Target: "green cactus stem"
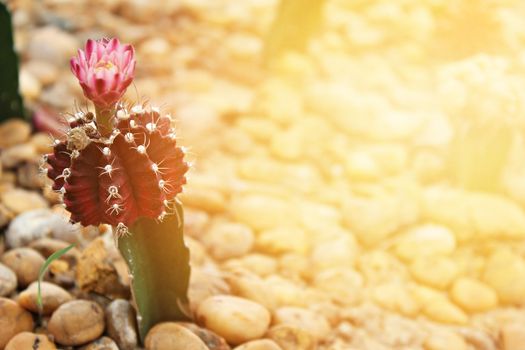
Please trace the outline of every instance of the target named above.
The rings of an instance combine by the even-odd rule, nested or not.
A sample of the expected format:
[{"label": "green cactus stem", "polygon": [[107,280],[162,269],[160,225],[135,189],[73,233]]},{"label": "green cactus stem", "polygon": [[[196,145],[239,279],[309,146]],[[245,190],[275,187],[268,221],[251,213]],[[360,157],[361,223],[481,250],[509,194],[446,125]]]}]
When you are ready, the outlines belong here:
[{"label": "green cactus stem", "polygon": [[13,33],[12,29],[11,16],[6,5],[0,2],[0,91],[0,122],[6,119],[14,117],[21,118],[24,116],[24,111],[22,99],[19,93],[18,63],[18,59],[14,49]]},{"label": "green cactus stem", "polygon": [[122,236],[118,238],[118,247],[122,255],[127,262],[132,278],[132,290],[138,313],[138,320],[140,337],[143,341],[150,328],[159,322],[168,321],[180,321],[189,319],[187,291],[189,284],[190,271],[189,258],[189,251],[183,241],[183,211],[180,203],[174,202],[176,214],[166,216],[161,223],[148,218],[140,218],[129,230],[129,234]]}]

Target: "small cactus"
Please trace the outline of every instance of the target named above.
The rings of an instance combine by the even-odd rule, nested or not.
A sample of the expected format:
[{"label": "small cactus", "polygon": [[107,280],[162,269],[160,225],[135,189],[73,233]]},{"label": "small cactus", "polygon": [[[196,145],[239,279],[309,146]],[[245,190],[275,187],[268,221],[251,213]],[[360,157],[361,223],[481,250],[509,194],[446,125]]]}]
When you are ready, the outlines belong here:
[{"label": "small cactus", "polygon": [[47,157],[48,165],[47,176],[53,180],[53,189],[62,193],[66,208],[71,214],[71,220],[85,226],[105,223],[117,227],[117,234],[125,234],[128,228],[140,217],[145,217],[162,220],[164,216],[173,212],[171,202],[182,189],[182,185],[186,183],[185,174],[189,167],[183,159],[184,154],[182,148],[177,147],[175,133],[170,126],[171,121],[169,115],[162,115],[157,107],[148,109],[141,105],[135,105],[131,109],[121,104],[115,110],[113,118],[114,127],[110,135],[105,136],[99,131],[93,114],[80,112],[76,114],[64,139],[55,141],[54,152]]},{"label": "small cactus", "polygon": [[43,170],[53,182],[52,189],[62,194],[65,207],[71,214],[71,221],[86,226],[91,225],[108,224],[112,226],[120,252],[126,260],[132,276],[133,295],[137,307],[140,333],[142,340],[151,327],[160,321],[181,320],[188,319],[187,307],[188,303],[187,293],[190,272],[189,252],[183,241],[183,213],[181,203],[175,198],[186,182],[185,175],[189,167],[184,160],[184,150],[177,146],[176,137],[169,114],[162,114],[159,108],[142,104],[128,105],[120,100],[132,81],[135,67],[134,51],[132,45],[123,45],[116,39],[103,39],[98,41],[88,40],[84,51],[79,49],[78,55],[71,60],[71,69],[78,79],[86,97],[92,101],[96,112],[80,111],[70,117],[68,131],[54,141],[53,152],[46,156],[47,165]]}]

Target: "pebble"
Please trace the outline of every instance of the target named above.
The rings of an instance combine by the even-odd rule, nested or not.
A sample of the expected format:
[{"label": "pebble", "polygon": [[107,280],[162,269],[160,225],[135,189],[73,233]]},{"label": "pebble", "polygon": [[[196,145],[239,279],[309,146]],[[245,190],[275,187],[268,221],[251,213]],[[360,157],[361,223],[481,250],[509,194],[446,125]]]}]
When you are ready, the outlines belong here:
[{"label": "pebble", "polygon": [[482,280],[494,289],[498,295],[499,300],[505,304],[521,304],[523,301],[523,295],[525,295],[525,261],[518,255],[512,252],[508,249],[499,249],[490,255],[486,263]]},{"label": "pebble", "polygon": [[17,172],[17,178],[19,185],[25,188],[36,190],[42,188],[45,184],[45,179],[40,172],[39,165],[36,161],[31,161],[26,163],[25,163],[18,167]]},{"label": "pebble", "polygon": [[250,227],[242,224],[234,223],[219,222],[212,225],[208,230],[201,240],[213,258],[219,261],[243,256],[250,252],[254,243],[254,234]]},{"label": "pebble", "polygon": [[481,312],[490,310],[497,307],[498,303],[498,298],[496,292],[491,288],[485,284],[475,279],[464,277],[455,281],[450,292],[452,300],[466,311],[469,312]]},{"label": "pebble", "polygon": [[406,285],[398,282],[388,282],[374,287],[372,294],[373,299],[377,304],[386,309],[400,313],[406,316],[413,317],[419,312],[419,306],[412,296]]},{"label": "pebble", "polygon": [[38,239],[46,237],[50,237],[71,243],[77,243],[79,236],[79,228],[69,223],[65,217],[48,209],[38,209],[23,213],[12,220],[6,232],[6,242],[8,246],[13,248],[25,246]]},{"label": "pebble", "polygon": [[277,261],[268,255],[256,253],[252,253],[236,259],[231,259],[227,261],[223,264],[223,267],[228,270],[234,270],[238,268],[245,269],[258,275],[262,277],[275,273],[278,265]]},{"label": "pebble", "polygon": [[275,309],[278,305],[278,301],[274,294],[268,290],[269,288],[269,283],[258,276],[241,270],[239,270],[231,273],[226,276],[226,280],[230,286],[231,292],[237,296],[248,299],[260,304],[270,310]]},{"label": "pebble", "polygon": [[116,343],[110,338],[108,337],[104,336],[100,338],[77,349],[82,350],[120,350]]},{"label": "pebble", "polygon": [[56,81],[59,73],[57,67],[52,64],[48,62],[42,61],[33,60],[24,64],[25,69],[29,72],[39,81],[41,85],[48,85]]},{"label": "pebble", "polygon": [[262,337],[267,330],[270,324],[270,314],[268,310],[259,304],[249,300],[237,297],[224,295],[210,296],[200,304],[197,310],[197,319],[199,323],[213,331],[224,338],[229,343],[235,345],[241,344],[247,341],[256,339]]},{"label": "pebble", "polygon": [[39,80],[31,73],[25,69],[21,69],[19,73],[20,92],[23,97],[28,100],[32,101],[36,99],[40,94],[42,90],[42,86]]},{"label": "pebble", "polygon": [[[30,242],[29,247],[39,252],[46,258],[58,251],[67,248],[71,244],[61,240],[50,238],[41,238]],[[76,264],[81,254],[79,250],[75,247],[73,247],[60,257],[60,260],[64,260],[71,264],[71,265]]]},{"label": "pebble", "polygon": [[445,323],[455,324],[462,325],[467,323],[468,317],[461,309],[450,302],[446,300],[438,299],[429,302],[423,309],[424,314],[434,321]]},{"label": "pebble", "polygon": [[525,349],[525,325],[521,324],[507,324],[509,325],[504,325],[501,331],[501,334],[503,346],[502,350],[520,350]]},{"label": "pebble", "polygon": [[76,51],[79,47],[77,40],[71,35],[53,26],[48,26],[35,29],[32,34],[27,50],[27,53],[31,60],[35,60],[47,62],[61,67],[67,64],[70,58],[75,55]]},{"label": "pebble", "polygon": [[315,340],[309,333],[302,329],[291,325],[284,325],[277,325],[270,328],[267,333],[266,337],[272,340],[280,346],[284,350],[315,350],[317,344]]},{"label": "pebble", "polygon": [[49,338],[42,334],[37,334],[29,332],[21,332],[12,338],[3,350],[20,350],[24,349],[39,350],[56,350],[55,344],[48,339]]},{"label": "pebble", "polygon": [[[41,284],[41,291],[43,310],[42,309],[44,315],[50,315],[61,305],[73,299],[72,295],[62,288],[54,284],[43,281]],[[38,286],[37,282],[32,282],[29,287],[18,295],[18,302],[21,306],[30,311],[36,313],[39,311],[37,300]]]},{"label": "pebble", "polygon": [[1,261],[15,273],[20,287],[25,287],[38,279],[39,270],[45,262],[44,257],[36,251],[30,248],[15,248],[4,253],[1,258]]},{"label": "pebble", "polygon": [[447,255],[452,253],[456,247],[456,239],[453,232],[445,226],[426,224],[428,225],[419,226],[409,230],[401,238],[395,249],[397,256],[405,260],[409,261],[419,257],[424,257],[438,255]]},{"label": "pebble", "polygon": [[340,267],[324,270],[316,275],[313,281],[313,286],[322,291],[332,298],[332,300],[344,305],[349,305],[356,304],[361,299],[363,286],[364,286],[364,279],[358,272],[349,268],[347,269]]},{"label": "pebble", "polygon": [[179,324],[184,327],[191,331],[201,339],[210,350],[230,350],[230,347],[224,339],[213,332],[207,329],[200,327],[193,323],[180,322]]},{"label": "pebble", "polygon": [[48,330],[57,342],[63,345],[70,346],[74,346],[81,345],[94,340],[101,336],[105,329],[104,313],[101,307],[95,302],[84,300],[74,300],[61,305],[52,315],[48,325]]},{"label": "pebble", "polygon": [[19,119],[12,118],[0,124],[0,148],[4,149],[12,146],[18,144],[22,143],[29,139],[31,132],[31,126],[26,122]]},{"label": "pebble", "polygon": [[425,341],[424,345],[426,350],[467,350],[468,348],[466,343],[464,339],[459,335],[453,331],[443,330],[440,329],[439,331],[432,331],[429,335]]},{"label": "pebble", "polygon": [[350,267],[354,265],[358,250],[357,244],[352,235],[347,235],[343,236],[337,237],[316,245],[313,248],[311,259],[314,266],[317,270],[321,270],[332,267]]},{"label": "pebble", "polygon": [[289,203],[282,199],[263,195],[253,194],[251,195],[235,197],[230,201],[229,209],[235,219],[249,226],[257,231],[274,228],[279,226],[284,222],[289,222],[292,218]]},{"label": "pebble", "polygon": [[208,348],[200,338],[188,329],[174,322],[166,322],[158,324],[151,329],[148,333],[145,340],[145,346],[146,350],[208,350]]},{"label": "pebble", "polygon": [[31,210],[47,208],[49,203],[38,193],[21,189],[11,189],[7,191],[0,194],[0,198],[4,205],[10,210],[17,214],[23,213]]},{"label": "pebble", "polygon": [[30,313],[25,310],[12,300],[5,298],[0,298],[0,349],[4,349],[7,343],[16,335],[22,332],[29,332],[33,330],[33,319]]},{"label": "pebble", "polygon": [[306,254],[310,248],[309,240],[307,234],[303,229],[290,225],[286,226],[280,226],[270,229],[264,230],[257,235],[256,240],[256,246],[259,251],[271,255],[277,255],[287,253]]},{"label": "pebble", "polygon": [[[409,266],[410,271],[415,280],[434,288],[443,289],[447,288],[456,277],[458,275],[459,271],[457,264],[453,259],[441,256],[428,256],[426,257],[420,257],[415,259]],[[430,274],[429,271],[433,271]]]},{"label": "pebble", "polygon": [[276,325],[284,324],[293,326],[300,329],[304,330],[318,341],[326,339],[331,331],[330,326],[325,317],[307,309],[295,307],[283,307],[276,310],[273,315],[273,323]]},{"label": "pebble", "polygon": [[190,283],[188,293],[190,302],[190,306],[192,310],[196,309],[200,303],[209,297],[215,295],[230,293],[230,287],[219,273],[198,268],[193,267],[190,276]]},{"label": "pebble", "polygon": [[23,162],[28,162],[35,161],[38,157],[35,147],[29,143],[25,143],[12,146],[3,150],[0,158],[1,158],[2,165],[6,168],[12,168],[18,165]]},{"label": "pebble", "polygon": [[260,340],[256,340],[245,343],[239,346],[234,348],[233,350],[282,350],[282,349],[275,341],[268,339],[258,339]]},{"label": "pebble", "polygon": [[17,286],[17,277],[15,273],[8,267],[0,262],[0,297],[8,296],[16,290]]},{"label": "pebble", "polygon": [[137,347],[138,341],[135,312],[132,305],[126,300],[122,299],[118,299],[111,302],[106,308],[106,317],[107,333],[117,344],[121,350],[132,350]]}]

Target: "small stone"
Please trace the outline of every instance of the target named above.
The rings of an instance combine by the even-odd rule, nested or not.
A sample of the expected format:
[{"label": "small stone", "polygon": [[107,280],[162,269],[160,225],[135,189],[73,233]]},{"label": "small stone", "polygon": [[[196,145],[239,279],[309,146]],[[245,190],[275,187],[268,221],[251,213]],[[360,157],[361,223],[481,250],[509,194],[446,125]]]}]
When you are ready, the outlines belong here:
[{"label": "small stone", "polygon": [[4,253],[0,260],[16,274],[19,286],[24,287],[37,280],[40,268],[45,262],[45,260],[41,254],[30,248],[15,248]]},{"label": "small stone", "polygon": [[[70,244],[61,240],[49,238],[40,238],[30,243],[29,247],[37,251],[47,258],[54,253],[58,251],[66,248],[70,246]],[[73,247],[60,257],[60,260],[65,260],[71,265],[76,264],[81,254],[79,250],[75,247]]]},{"label": "small stone", "polygon": [[272,255],[276,255],[286,253],[306,254],[310,248],[308,237],[304,229],[289,225],[291,226],[280,226],[270,229],[262,231],[256,238],[256,247],[262,252]]},{"label": "small stone", "polygon": [[485,284],[475,279],[465,277],[457,280],[454,283],[451,290],[451,296],[452,300],[466,311],[469,312],[481,312],[490,310],[497,307],[498,303],[498,298],[496,292],[491,288]]},{"label": "small stone", "polygon": [[4,205],[10,210],[17,214],[23,213],[31,210],[47,208],[48,204],[46,200],[38,193],[25,190],[21,189],[11,189],[7,191],[0,194],[0,198]]},{"label": "small stone", "polygon": [[447,257],[437,256],[428,256],[426,257],[420,257],[414,260],[410,266],[410,271],[415,280],[419,282],[435,288],[443,289],[447,288],[454,279],[458,275],[459,271],[458,267],[455,261]]},{"label": "small stone", "polygon": [[33,60],[25,63],[25,69],[29,72],[43,85],[48,85],[56,81],[58,77],[58,69],[52,64],[48,62]]},{"label": "small stone", "polygon": [[284,324],[293,326],[297,328],[302,329],[312,336],[318,341],[320,341],[327,338],[331,330],[328,321],[321,315],[315,313],[307,309],[295,307],[283,307],[276,310],[273,315],[273,322],[277,325]]},{"label": "small stone", "polygon": [[30,142],[35,148],[38,154],[47,154],[53,152],[52,141],[52,137],[44,132],[37,132],[31,135],[31,137]]},{"label": "small stone", "polygon": [[189,206],[190,208],[194,208],[204,210],[210,213],[219,213],[224,211],[227,206],[227,202],[225,196],[220,192],[216,190],[211,189],[207,189],[195,187],[191,187],[184,191],[181,195],[181,199],[184,200],[185,205]]},{"label": "small stone", "polygon": [[252,253],[236,259],[231,259],[225,262],[222,267],[228,270],[234,270],[239,268],[247,270],[256,274],[262,277],[275,273],[277,269],[277,264],[276,260],[271,257],[267,255],[256,253]]},{"label": "small stone", "polygon": [[396,282],[387,282],[374,287],[372,294],[373,300],[383,308],[400,313],[406,316],[413,317],[419,312],[419,306],[413,299],[406,285]]},{"label": "small stone", "polygon": [[212,225],[201,240],[206,247],[209,253],[217,260],[224,260],[237,257],[244,256],[251,250],[254,243],[254,234],[250,227],[245,225],[236,223],[219,222]]},{"label": "small stone", "polygon": [[208,350],[208,348],[200,338],[188,329],[174,322],[166,322],[155,325],[148,333],[145,340],[145,346],[146,350]]},{"label": "small stone", "polygon": [[77,284],[83,291],[94,292],[113,298],[129,298],[129,287],[121,277],[117,269],[117,262],[122,261],[122,259],[115,247],[101,237],[99,237],[88,244],[88,245],[82,252],[77,264],[76,269]]},{"label": "small stone", "polygon": [[314,338],[306,331],[300,328],[290,325],[276,325],[269,329],[266,336],[272,340],[276,343],[284,350],[315,350],[317,344]]},{"label": "small stone", "polygon": [[3,205],[3,204],[0,203],[0,228],[2,228],[6,226],[11,220],[14,216],[14,213]]},{"label": "small stone", "polygon": [[423,309],[424,314],[434,321],[445,323],[456,324],[462,325],[467,323],[468,317],[462,310],[453,304],[446,300],[438,299],[429,302]]},{"label": "small stone", "polygon": [[525,349],[525,325],[521,324],[509,324],[502,327],[501,333],[503,345],[503,350],[520,350]]},{"label": "small stone", "polygon": [[261,230],[274,228],[280,225],[284,222],[289,222],[292,217],[289,204],[285,200],[274,197],[254,194],[245,196],[233,198],[230,203],[229,208],[235,219],[249,226],[257,231]]},{"label": "small stone", "polygon": [[0,148],[4,149],[23,142],[29,139],[31,132],[31,126],[26,122],[19,119],[12,118],[0,124]]},{"label": "small stone", "polygon": [[427,338],[424,345],[426,350],[468,350],[467,345],[465,341],[461,336],[454,332],[446,330],[440,330],[438,331],[432,331]]},{"label": "small stone", "polygon": [[118,345],[121,350],[132,350],[137,347],[138,341],[135,312],[131,304],[126,300],[122,299],[118,299],[111,302],[106,309],[106,317],[107,333]]},{"label": "small stone", "polygon": [[185,208],[184,217],[184,234],[196,238],[200,237],[205,233],[205,228],[208,224],[209,220],[209,216],[206,211],[187,208]]},{"label": "small stone", "polygon": [[0,297],[8,296],[16,290],[17,284],[17,279],[16,275],[10,268],[5,265],[0,263]]},{"label": "small stone", "polygon": [[16,302],[6,298],[0,298],[0,349],[4,349],[7,343],[17,334],[24,332],[31,332],[34,326],[31,314],[18,305]]},{"label": "small stone", "polygon": [[45,335],[41,334],[37,334],[29,332],[23,332],[19,333],[11,339],[4,349],[5,350],[19,350],[23,349],[42,350],[56,350],[55,344],[48,339]]},{"label": "small stone", "polygon": [[105,326],[104,317],[104,313],[101,307],[95,302],[84,300],[74,300],[61,305],[52,315],[48,325],[48,330],[57,342],[63,345],[70,346],[74,346],[81,345],[94,340],[103,334]]},{"label": "small stone", "polygon": [[[42,311],[44,315],[50,315],[61,305],[73,299],[70,293],[58,286],[54,284],[43,281],[41,284],[41,292],[43,309]],[[18,302],[21,306],[30,311],[36,313],[39,311],[37,303],[38,286],[37,282],[33,282],[28,288],[19,294],[18,298]]]},{"label": "small stone", "polygon": [[40,209],[26,212],[16,217],[10,224],[6,232],[6,242],[8,246],[14,248],[28,245],[33,241],[46,237],[57,239],[70,243],[77,243],[80,236],[80,229],[68,222],[67,218],[48,209]]},{"label": "small stone", "polygon": [[426,224],[428,225],[419,226],[411,229],[402,236],[399,243],[396,246],[395,250],[398,257],[409,261],[422,256],[424,257],[436,255],[447,255],[452,253],[456,247],[456,240],[452,231],[446,227],[432,224]]},{"label": "small stone", "polygon": [[254,302],[238,297],[223,295],[218,295],[210,297],[202,302],[197,309],[197,319],[199,323],[225,338],[228,343],[236,345],[244,342],[262,337],[269,327],[270,321],[270,314],[266,308]]},{"label": "small stone", "polygon": [[77,349],[82,350],[120,350],[116,343],[110,338],[105,336],[104,336],[100,338]]},{"label": "small stone", "polygon": [[72,35],[53,26],[39,27],[32,33],[27,52],[31,60],[43,61],[60,66],[64,66],[75,53],[79,45],[77,41]]},{"label": "small stone", "polygon": [[20,88],[20,92],[25,99],[30,100],[34,100],[41,94],[42,86],[38,79],[31,73],[25,69],[21,69],[19,74]]},{"label": "small stone", "polygon": [[335,301],[342,304],[347,305],[355,304],[360,300],[361,294],[360,292],[364,285],[364,278],[356,271],[351,269],[341,268],[332,268],[323,271],[316,275],[313,284],[317,289],[327,294]]},{"label": "small stone", "polygon": [[213,332],[207,329],[200,327],[193,323],[180,322],[179,324],[184,327],[188,329],[198,336],[210,350],[230,350],[230,347],[224,339]]},{"label": "small stone", "polygon": [[498,295],[499,299],[502,303],[515,304],[521,304],[523,301],[523,295],[525,295],[525,262],[518,254],[514,253],[508,249],[499,249],[488,258],[483,275],[483,281],[493,288]]},{"label": "small stone", "polygon": [[282,349],[275,341],[268,339],[260,339],[258,340],[254,340],[243,344],[233,349],[234,350],[282,350]]},{"label": "small stone", "polygon": [[199,304],[210,296],[222,294],[226,294],[230,292],[230,288],[224,279],[216,272],[204,270],[200,268],[192,268],[188,293],[190,302],[190,307],[192,310],[196,310]]},{"label": "small stone", "polygon": [[6,168],[12,168],[18,165],[23,162],[31,162],[38,158],[35,147],[29,143],[25,143],[12,146],[3,150],[0,158],[1,158],[2,165]]},{"label": "small stone", "polygon": [[332,267],[352,267],[355,261],[358,249],[355,239],[350,235],[345,235],[320,243],[313,248],[312,257],[311,256],[312,262],[317,270],[321,270]]},{"label": "small stone", "polygon": [[226,275],[226,280],[230,286],[232,294],[240,297],[245,298],[260,304],[270,310],[275,309],[278,305],[278,301],[273,293],[268,291],[268,282],[258,276],[242,270],[237,270]]},{"label": "small stone", "polygon": [[43,175],[40,171],[39,164],[33,161],[30,161],[25,163],[18,167],[17,172],[17,179],[20,186],[30,189],[38,189],[42,188],[45,184],[45,179]]}]

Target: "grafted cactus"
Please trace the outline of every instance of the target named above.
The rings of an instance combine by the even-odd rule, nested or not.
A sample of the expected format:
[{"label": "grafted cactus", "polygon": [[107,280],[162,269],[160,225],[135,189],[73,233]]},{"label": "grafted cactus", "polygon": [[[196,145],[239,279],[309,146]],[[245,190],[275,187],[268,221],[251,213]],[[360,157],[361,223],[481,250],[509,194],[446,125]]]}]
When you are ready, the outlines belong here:
[{"label": "grafted cactus", "polygon": [[187,291],[189,280],[189,252],[182,239],[183,215],[181,203],[175,198],[186,182],[185,175],[189,167],[184,160],[184,150],[177,145],[175,132],[171,125],[171,115],[161,113],[160,109],[142,104],[128,105],[120,100],[133,78],[135,63],[133,46],[123,45],[116,39],[88,40],[85,51],[79,50],[78,56],[71,60],[71,69],[78,79],[86,97],[94,103],[95,113],[88,111],[79,111],[70,118],[68,131],[61,137],[55,140],[53,153],[47,155],[47,166],[44,170],[53,182],[52,188],[62,194],[65,207],[71,214],[71,221],[85,225],[112,224],[119,249],[128,263],[132,277],[133,293],[138,311],[139,327],[142,339],[154,324],[162,321],[186,319]]}]

